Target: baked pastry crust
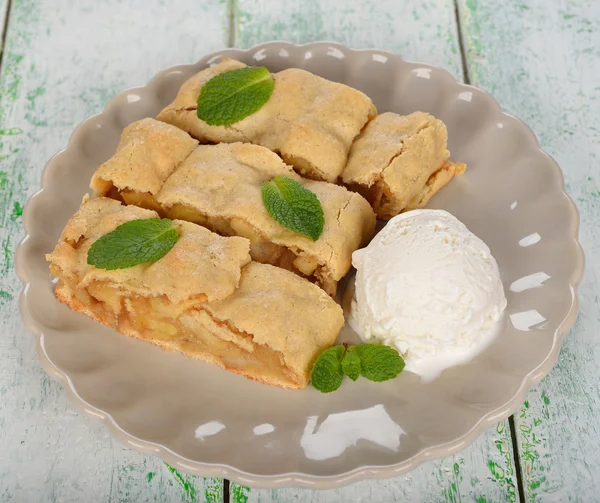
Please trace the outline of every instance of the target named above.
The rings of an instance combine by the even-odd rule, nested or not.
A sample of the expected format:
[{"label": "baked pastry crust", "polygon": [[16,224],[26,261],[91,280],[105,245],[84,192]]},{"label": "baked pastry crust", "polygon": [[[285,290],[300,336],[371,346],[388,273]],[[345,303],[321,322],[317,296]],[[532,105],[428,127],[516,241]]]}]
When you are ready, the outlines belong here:
[{"label": "baked pastry crust", "polygon": [[[331,295],[335,295],[337,283],[350,269],[352,253],[370,240],[374,233],[376,220],[372,209],[363,197],[342,187],[324,182],[302,179],[274,153],[265,148],[250,144],[234,143],[198,147],[167,180],[155,198],[167,216],[192,221],[224,235],[238,235],[250,239],[252,260],[279,266],[311,279]],[[316,241],[287,229],[269,215],[263,203],[261,191],[262,185],[276,176],[287,176],[299,182],[318,197],[323,208],[325,223],[321,237]]]},{"label": "baked pastry crust", "polygon": [[462,174],[466,168],[466,164],[450,162],[447,147],[447,130],[443,122],[428,114],[421,112],[416,112],[405,117],[392,113],[381,114],[367,125],[365,129],[352,145],[347,166],[342,175],[342,179],[345,184],[364,195],[372,205],[379,218],[388,219],[404,211],[423,207],[436,192],[445,185],[456,175]]},{"label": "baked pastry crust", "polygon": [[[103,196],[110,194],[114,190],[118,190],[127,204],[134,204],[145,202],[142,206],[156,210],[159,208],[151,206],[152,198],[147,196],[156,194],[166,179],[173,171],[193,150],[199,143],[183,131],[175,127],[151,118],[146,118],[131,124],[124,129],[118,146],[114,155],[97,169],[92,178],[90,186],[96,195]],[[136,188],[136,196],[130,195],[128,189]]]},{"label": "baked pastry crust", "polygon": [[232,294],[239,283],[241,267],[250,262],[248,240],[241,238],[224,238],[188,222],[174,221],[179,233],[179,239],[171,251],[161,259],[149,265],[139,265],[125,269],[109,270],[99,269],[87,264],[87,254],[93,242],[122,224],[131,220],[157,218],[156,212],[132,206],[123,206],[120,202],[105,198],[89,199],[86,195],[79,210],[69,221],[64,229],[57,247],[49,257],[51,261],[51,273],[84,289],[94,283],[101,282],[107,285],[118,285],[125,294],[152,297],[166,296],[173,304],[197,300],[209,301],[222,299]]},{"label": "baked pastry crust", "polygon": [[[152,193],[144,190],[151,184],[144,176],[154,177],[134,155],[126,159],[119,157],[119,163],[109,161],[115,182],[105,172],[100,190],[92,183],[96,196],[106,195],[147,208],[154,209],[170,218],[191,221],[226,236],[238,235],[250,239],[252,260],[282,267],[308,278],[320,286],[331,295],[335,295],[337,283],[350,269],[352,253],[370,240],[374,233],[376,220],[370,205],[363,197],[340,186],[301,178],[273,152],[263,147],[245,143],[225,143],[217,145],[200,145],[175,169],[158,190],[154,185]],[[287,176],[299,182],[317,195],[323,207],[325,224],[321,237],[316,241],[285,228],[269,215],[262,200],[261,186],[276,176]],[[112,189],[105,193],[106,186]]]},{"label": "baked pastry crust", "polygon": [[54,251],[47,256],[51,272],[60,279],[55,294],[61,302],[126,335],[218,365],[226,369],[264,383],[291,388],[307,386],[312,365],[320,352],[333,344],[344,322],[341,308],[318,287],[285,270],[266,265],[250,262],[248,240],[238,237],[222,237],[190,222],[174,221],[181,236],[172,250],[156,262],[113,271],[101,270],[87,264],[87,252],[94,241],[127,221],[143,218],[156,218],[156,212],[132,206],[124,206],[117,201],[105,198],[90,199],[86,196],[79,211],[68,222]]},{"label": "baked pastry crust", "polygon": [[372,101],[364,94],[353,88],[321,78],[301,69],[289,69],[273,74],[275,82],[274,90],[268,102],[257,112],[230,126],[210,126],[197,117],[197,99],[204,84],[214,76],[246,65],[233,59],[225,58],[219,64],[201,71],[183,84],[175,100],[158,114],[158,119],[181,128],[202,143],[247,142],[264,146],[277,153],[300,174],[308,178],[335,182],[344,168],[352,142],[362,129],[377,113]]},{"label": "baked pastry crust", "polygon": [[251,353],[258,353],[262,361],[252,361],[243,352],[221,360],[222,366],[228,370],[265,383],[290,388],[303,388],[309,383],[312,366],[321,352],[333,345],[344,323],[342,308],[318,287],[290,272],[280,268],[255,262],[243,267],[240,285],[234,294],[220,301],[205,304],[202,309],[197,309],[181,317],[182,323],[194,331],[202,327],[226,341],[230,336],[234,344]]}]

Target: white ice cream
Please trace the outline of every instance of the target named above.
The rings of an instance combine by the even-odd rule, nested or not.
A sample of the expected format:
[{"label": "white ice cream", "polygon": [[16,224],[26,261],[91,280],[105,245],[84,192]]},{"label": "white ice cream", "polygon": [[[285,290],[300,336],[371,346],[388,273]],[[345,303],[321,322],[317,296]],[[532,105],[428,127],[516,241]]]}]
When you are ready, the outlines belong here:
[{"label": "white ice cream", "polygon": [[428,357],[442,357],[454,353],[466,354],[466,350],[474,346],[480,346],[483,339],[493,330],[507,304],[497,265],[487,245],[450,213],[440,210],[415,210],[393,217],[366,248],[354,252],[352,260],[357,272],[349,322],[364,342],[380,342],[395,347],[406,359],[409,368],[410,362]]}]

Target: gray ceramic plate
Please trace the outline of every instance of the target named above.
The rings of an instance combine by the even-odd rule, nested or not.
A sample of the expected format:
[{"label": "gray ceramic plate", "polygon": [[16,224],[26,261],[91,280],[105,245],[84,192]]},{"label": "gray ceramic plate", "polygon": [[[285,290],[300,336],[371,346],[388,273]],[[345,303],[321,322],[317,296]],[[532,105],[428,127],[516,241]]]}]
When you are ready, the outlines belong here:
[{"label": "gray ceramic plate", "polygon": [[[576,317],[576,288],[583,271],[583,255],[577,240],[579,214],[564,191],[560,167],[540,149],[532,131],[520,121],[505,114],[488,94],[457,82],[445,71],[376,50],[355,51],[334,43],[318,43],[300,46],[276,42],[245,50],[228,49],[203,58],[197,64],[167,69],[141,88],[128,90],[111,99],[103,112],[78,125],[66,149],[49,161],[42,178],[42,189],[28,201],[23,217],[27,236],[17,252],[17,270],[24,284],[20,305],[25,322],[39,337],[39,354],[44,367],[63,382],[76,407],[102,419],[119,440],[140,451],[156,454],[179,469],[205,476],[226,477],[245,484],[267,487],[298,486],[326,489],[370,477],[389,477],[408,471],[423,461],[452,454],[474,440],[484,428],[506,417],[520,405],[528,389],[550,370],[557,358],[561,339]],[[273,71],[296,66],[362,90],[373,99],[379,110],[404,114],[417,110],[428,111],[447,123],[452,157],[468,164],[467,174],[455,180],[432,200],[430,207],[449,209],[489,245],[498,262],[508,300],[505,327],[492,346],[469,363],[446,370],[439,378],[426,384],[410,372],[382,385],[363,380],[345,384],[335,394],[323,395],[311,388],[294,392],[258,384],[211,366],[126,338],[57,303],[44,254],[51,251],[67,219],[76,211],[95,168],[112,155],[124,125],[154,114],[173,99],[183,80],[226,55],[251,64],[265,65]]]}]

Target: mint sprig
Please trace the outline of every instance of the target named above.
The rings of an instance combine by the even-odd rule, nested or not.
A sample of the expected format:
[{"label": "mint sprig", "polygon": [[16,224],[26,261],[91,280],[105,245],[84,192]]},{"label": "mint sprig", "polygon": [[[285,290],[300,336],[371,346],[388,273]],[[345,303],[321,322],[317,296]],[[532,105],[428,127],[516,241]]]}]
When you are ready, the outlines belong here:
[{"label": "mint sprig", "polygon": [[311,375],[311,380],[314,387],[321,392],[326,393],[337,390],[341,384],[343,379],[343,374],[341,362],[345,352],[345,346],[334,346],[322,352],[313,367]]},{"label": "mint sprig", "polygon": [[388,346],[373,344],[363,344],[358,346],[350,347],[343,345],[334,346],[324,351],[318,358],[313,367],[311,375],[311,384],[318,390],[325,393],[333,392],[339,388],[343,380],[344,374],[354,381],[361,375],[371,381],[380,382],[395,378],[404,368],[405,364],[397,350]]},{"label": "mint sprig", "polygon": [[263,184],[262,189],[262,198],[268,213],[278,222],[285,227],[293,231],[306,236],[315,241],[321,236],[324,226],[324,215],[322,205],[315,194],[302,186],[299,182],[284,176],[277,176],[270,181]]},{"label": "mint sprig", "polygon": [[140,264],[152,263],[160,259],[172,249],[179,237],[178,232],[172,221],[167,219],[154,218],[129,221],[119,226],[113,231],[101,237],[93,243],[88,252],[87,263],[101,269],[112,270],[128,268]]},{"label": "mint sprig", "polygon": [[359,357],[361,364],[361,375],[369,380],[377,382],[382,382],[394,378],[404,369],[405,363],[396,349],[385,345],[369,344],[364,344],[348,349]]},{"label": "mint sprig", "polygon": [[240,121],[259,110],[269,100],[274,88],[274,80],[268,69],[264,67],[255,67],[249,66],[228,71],[217,75],[204,84],[197,101],[197,116],[209,125],[220,126],[233,124]]}]

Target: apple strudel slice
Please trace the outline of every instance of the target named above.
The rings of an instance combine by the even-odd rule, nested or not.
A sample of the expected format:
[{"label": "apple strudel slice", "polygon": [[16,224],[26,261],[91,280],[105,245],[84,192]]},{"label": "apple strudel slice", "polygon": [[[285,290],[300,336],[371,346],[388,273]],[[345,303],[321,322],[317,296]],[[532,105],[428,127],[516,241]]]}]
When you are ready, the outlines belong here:
[{"label": "apple strudel slice", "polygon": [[455,163],[448,161],[450,154],[447,148],[447,130],[443,122],[428,114],[421,112],[416,112],[405,117],[392,113],[381,114],[371,122],[354,142],[350,152],[348,163],[342,175],[344,184],[364,195],[368,199],[379,218],[389,219],[401,212],[425,206],[431,197],[455,176],[463,173],[467,166],[463,163]]},{"label": "apple strudel slice", "polygon": [[[137,204],[147,208],[158,210],[154,203],[152,196],[157,193],[166,179],[181,162],[191,153],[198,143],[186,133],[178,128],[151,118],[146,118],[131,124],[124,129],[115,154],[97,169],[92,179],[91,185],[95,192],[105,194],[118,191],[125,202],[129,204]],[[132,186],[136,188],[135,192],[131,191]]]},{"label": "apple strudel slice", "polygon": [[[331,295],[335,294],[338,281],[350,270],[352,253],[372,237],[375,227],[375,216],[369,204],[363,197],[340,186],[324,182],[302,179],[274,153],[264,147],[242,143],[213,145],[200,145],[175,170],[148,204],[144,198],[149,196],[142,191],[146,183],[141,183],[139,192],[135,186],[143,177],[144,171],[136,172],[137,162],[132,166],[123,166],[123,173],[119,173],[120,184],[127,187],[127,198],[149,208],[159,207],[166,217],[194,222],[226,236],[238,235],[249,239],[252,260],[285,268],[313,281]],[[316,241],[285,228],[269,215],[262,200],[261,187],[275,176],[286,176],[299,182],[318,197],[323,209],[325,222],[323,233]],[[107,195],[92,184],[97,196]],[[110,193],[115,198],[120,194]]]},{"label": "apple strudel slice", "polygon": [[312,365],[322,351],[333,344],[344,322],[341,308],[318,287],[288,271],[250,261],[248,240],[238,237],[222,237],[190,222],[173,221],[180,235],[172,249],[156,262],[115,270],[99,269],[87,263],[87,252],[97,239],[126,222],[157,217],[157,212],[133,206],[123,206],[120,202],[105,198],[89,199],[85,197],[80,209],[68,222],[54,251],[48,257],[51,273],[59,278],[55,294],[61,302],[124,334],[213,364],[263,383],[295,389],[307,386]]},{"label": "apple strudel slice", "polygon": [[362,92],[342,84],[332,82],[300,69],[290,68],[274,74],[274,90],[266,104],[255,113],[234,124],[226,126],[212,126],[197,117],[197,101],[204,84],[217,74],[247,66],[239,61],[226,58],[218,64],[199,72],[183,84],[175,100],[158,115],[159,120],[178,126],[203,143],[248,142],[264,146],[281,155],[285,162],[291,165],[302,175],[308,178],[335,182],[344,168],[352,142],[362,129],[377,113],[372,101]]}]

